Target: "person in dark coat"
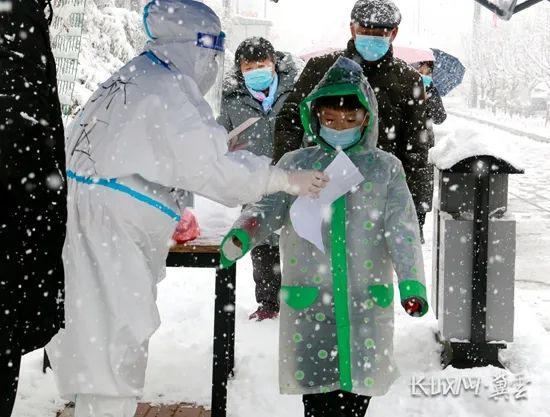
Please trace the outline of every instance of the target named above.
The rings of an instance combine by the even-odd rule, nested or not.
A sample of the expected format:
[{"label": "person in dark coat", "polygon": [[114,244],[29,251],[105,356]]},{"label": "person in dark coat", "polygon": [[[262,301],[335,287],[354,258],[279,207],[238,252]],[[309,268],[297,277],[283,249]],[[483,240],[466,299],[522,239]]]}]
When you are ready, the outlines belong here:
[{"label": "person in dark coat", "polygon": [[424,213],[431,210],[430,204],[433,192],[432,169],[428,162],[428,151],[431,146],[430,133],[431,128],[427,125],[426,105],[424,99],[424,90],[420,74],[403,61],[393,56],[392,42],[397,35],[401,17],[400,11],[391,0],[359,0],[352,9],[350,26],[352,38],[349,42],[346,49],[310,60],[296,84],[294,92],[289,96],[283,108],[279,114],[275,129],[274,158],[275,163],[286,153],[300,148],[304,138],[304,130],[300,122],[299,104],[313,89],[339,57],[343,56],[353,60],[362,66],[364,73],[375,92],[379,105],[379,134],[378,147],[398,157],[402,162],[406,172],[408,185],[414,200],[421,227]]},{"label": "person in dark coat", "polygon": [[[433,75],[434,61],[425,61],[411,64],[412,67],[418,70],[422,77],[426,96],[427,115],[429,122],[437,125],[441,124],[446,120],[447,116],[442,99],[437,89],[434,84],[432,75]],[[424,224],[425,222],[426,215],[429,210],[427,210],[418,214],[420,224]],[[430,146],[434,146],[435,142],[435,135],[432,129],[430,131]],[[432,208],[433,192],[426,201],[426,207]],[[434,174],[432,170],[430,177],[430,183],[433,183],[434,179]],[[422,232],[421,235],[421,240],[422,244],[426,243]]]},{"label": "person in dark coat", "polygon": [[[260,117],[259,121],[240,135],[230,146],[234,149],[245,149],[257,155],[263,155],[271,159],[273,155],[273,138],[276,118],[288,96],[292,91],[299,72],[291,55],[276,51],[269,41],[260,37],[251,37],[240,43],[235,55],[235,69],[225,79],[221,110],[218,122],[225,127],[228,132],[236,128],[251,118]],[[277,317],[279,310],[279,293],[281,285],[281,278],[278,234],[273,234],[263,244],[258,246],[252,251],[253,275],[256,285],[256,297],[259,307],[249,318],[260,321]]]},{"label": "person in dark coat", "polygon": [[63,296],[64,281],[62,249],[65,237],[66,207],[64,136],[59,99],[57,94],[56,69],[50,45],[48,24],[44,10],[49,2],[41,0],[12,0],[0,12],[0,286],[0,417],[10,417],[15,399],[21,355],[44,346],[64,324]]},{"label": "person in dark coat", "polygon": [[433,77],[434,61],[426,61],[412,64],[413,67],[421,74],[426,93],[427,116],[433,123],[438,125],[443,123],[447,119],[447,114],[440,94],[433,82]]}]

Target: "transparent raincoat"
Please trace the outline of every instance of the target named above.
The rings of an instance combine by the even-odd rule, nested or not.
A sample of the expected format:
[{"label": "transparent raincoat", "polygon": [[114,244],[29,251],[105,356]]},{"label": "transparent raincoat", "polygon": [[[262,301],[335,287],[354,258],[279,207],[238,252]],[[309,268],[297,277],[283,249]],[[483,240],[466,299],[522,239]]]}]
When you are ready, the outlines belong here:
[{"label": "transparent raincoat", "polygon": [[422,316],[428,309],[424,277],[424,271],[417,216],[401,162],[395,157],[375,147],[378,134],[377,105],[374,93],[357,64],[347,58],[340,58],[313,92],[301,103],[301,118],[306,131],[318,145],[286,154],[277,165],[284,168],[325,170],[338,153],[318,135],[319,123],[312,106],[319,97],[326,96],[356,95],[370,114],[370,120],[361,140],[345,151],[366,180],[333,203],[331,216],[323,223],[322,233],[325,244],[325,254],[318,250],[313,244],[297,235],[291,223],[289,209],[295,198],[281,193],[266,197],[245,210],[223,242],[225,262],[230,264],[237,256],[230,256],[228,248],[235,250],[234,237],[241,242],[240,257],[274,231],[282,228],[280,240],[283,279],[280,324],[280,391],[285,394],[310,394],[341,390],[368,396],[384,395],[399,375],[393,356],[394,304],[394,269],[397,274],[401,301],[414,297],[422,301]]}]

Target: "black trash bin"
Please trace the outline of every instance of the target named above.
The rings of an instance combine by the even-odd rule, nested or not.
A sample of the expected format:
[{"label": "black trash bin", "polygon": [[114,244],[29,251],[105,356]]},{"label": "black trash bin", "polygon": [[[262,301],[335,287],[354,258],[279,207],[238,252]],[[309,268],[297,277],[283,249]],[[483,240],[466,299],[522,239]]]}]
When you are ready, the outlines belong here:
[{"label": "black trash bin", "polygon": [[524,173],[508,162],[491,155],[468,157],[446,170],[435,170],[439,186],[435,206],[435,213],[432,303],[438,322],[437,340],[443,344],[442,365],[463,368],[491,365],[502,367],[497,352],[513,340],[514,306],[514,286],[516,243],[516,221],[507,213],[508,189],[508,175]]}]

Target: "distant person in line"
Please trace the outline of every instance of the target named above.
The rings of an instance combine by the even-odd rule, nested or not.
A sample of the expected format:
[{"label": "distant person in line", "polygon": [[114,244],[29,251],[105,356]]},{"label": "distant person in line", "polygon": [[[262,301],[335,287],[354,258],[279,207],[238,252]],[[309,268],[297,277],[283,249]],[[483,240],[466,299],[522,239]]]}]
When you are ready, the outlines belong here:
[{"label": "distant person in line", "polygon": [[50,2],[44,0],[12,0],[0,2],[0,269],[0,417],[10,417],[15,400],[22,355],[45,346],[64,324],[64,277],[62,253],[67,215],[64,140],[64,134],[60,104],[58,96],[55,61],[51,50],[48,23],[44,10]]},{"label": "distant person in line", "polygon": [[410,316],[423,316],[428,310],[420,236],[415,207],[406,182],[402,163],[394,156],[375,147],[378,137],[378,110],[375,95],[359,65],[341,56],[319,84],[301,104],[301,118],[306,134],[317,145],[287,153],[276,166],[286,169],[325,169],[343,151],[364,177],[364,181],[332,203],[330,212],[320,225],[325,251],[298,235],[291,221],[289,211],[295,199],[282,193],[266,197],[258,203],[248,206],[222,243],[223,265],[230,265],[250,249],[262,243],[266,236],[281,228],[281,252],[283,263],[283,277],[279,343],[279,385],[282,394],[303,395],[304,417],[364,417],[371,397],[385,395],[399,375],[393,356],[394,289],[393,278],[395,269],[399,280],[400,303]]},{"label": "distant person in line", "polygon": [[[221,111],[218,122],[230,132],[251,118],[261,119],[234,140],[230,147],[237,149],[245,149],[257,155],[264,155],[272,160],[273,154],[273,138],[276,118],[286,99],[292,91],[298,75],[298,69],[290,54],[277,52],[269,41],[261,37],[251,37],[242,42],[236,50],[234,71],[225,78]],[[259,321],[276,318],[279,311],[279,295],[281,280],[280,259],[278,242],[279,236],[274,232],[262,245],[258,245],[251,253],[253,268],[253,275],[256,286],[256,300],[258,304],[257,310],[250,315],[250,319]]]},{"label": "distant person in line", "polygon": [[447,114],[441,97],[434,83],[433,77],[434,61],[423,61],[425,62],[413,63],[412,66],[421,74],[426,93],[427,115],[428,117],[433,123],[438,125],[443,123],[447,119]]},{"label": "distant person in line", "polygon": [[203,95],[222,84],[217,68],[223,68],[224,36],[218,16],[205,4],[191,0],[155,0],[145,7],[145,29],[150,38],[143,54],[133,59],[102,84],[86,104],[69,129],[67,144],[67,175],[69,179],[69,196],[67,234],[64,249],[66,280],[66,327],[55,336],[47,348],[61,396],[75,403],[75,417],[134,417],[138,401],[143,391],[149,340],[160,324],[156,300],[156,284],[165,277],[165,265],[171,238],[179,218],[178,207],[172,189],[185,189],[231,206],[258,201],[262,196],[281,191],[303,195],[318,195],[327,180],[323,174],[315,171],[290,172],[271,166],[270,159],[244,151],[227,154],[227,132],[217,122]]},{"label": "distant person in line", "polygon": [[[434,61],[423,61],[425,62],[413,63],[411,66],[416,69],[421,74],[425,90],[428,122],[439,125],[443,123],[447,118],[447,114],[441,97],[434,83],[433,77]],[[427,213],[431,210],[433,199],[433,192],[431,196],[426,195],[426,210],[418,213],[419,221],[420,224],[424,224]],[[431,148],[435,145],[435,135],[432,128],[430,131],[430,137],[429,144]],[[434,179],[433,169],[429,177],[429,181],[433,183]],[[425,243],[424,235],[422,233],[422,243]]]},{"label": "distant person in line", "polygon": [[344,56],[357,62],[363,69],[364,73],[375,92],[379,107],[379,130],[378,147],[398,157],[403,164],[407,178],[407,183],[412,194],[420,224],[421,233],[426,212],[431,210],[430,204],[433,192],[432,168],[428,162],[428,151],[431,146],[430,135],[431,128],[427,123],[426,104],[424,100],[424,89],[421,77],[414,69],[393,55],[392,43],[397,36],[401,19],[401,12],[392,0],[358,0],[352,9],[350,26],[351,38],[345,50],[311,59],[296,84],[295,90],[288,98],[277,119],[274,146],[274,161],[278,161],[285,153],[298,149],[302,144],[304,136],[304,129],[300,122],[299,111],[299,104],[315,87],[338,58]]}]

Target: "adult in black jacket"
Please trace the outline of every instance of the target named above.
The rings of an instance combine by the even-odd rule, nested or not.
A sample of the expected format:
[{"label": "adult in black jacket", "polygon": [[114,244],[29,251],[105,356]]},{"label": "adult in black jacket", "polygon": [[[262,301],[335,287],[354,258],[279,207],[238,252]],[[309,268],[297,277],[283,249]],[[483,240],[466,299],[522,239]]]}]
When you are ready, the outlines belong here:
[{"label": "adult in black jacket", "polygon": [[48,26],[44,10],[47,5],[45,0],[11,0],[0,9],[0,312],[0,417],[10,417],[15,398],[21,355],[45,345],[64,323],[63,300],[64,276],[61,253],[65,236],[66,208],[64,137],[59,100],[57,93],[55,64],[50,45]]},{"label": "adult in black jacket", "polygon": [[434,61],[424,61],[417,63],[411,64],[422,76],[426,92],[427,117],[434,123],[438,125],[443,123],[447,119],[447,114],[441,97],[433,81],[433,77]]},{"label": "adult in black jacket", "polygon": [[[424,61],[426,62],[413,63],[412,66],[417,69],[422,76],[426,97],[427,115],[429,122],[438,125],[443,123],[447,119],[447,114],[441,97],[433,82],[433,77],[432,79],[434,65],[434,61]],[[418,213],[419,222],[422,226],[425,223],[426,213],[428,210]],[[431,208],[433,200],[433,192],[429,194],[430,198],[425,199],[426,206]],[[430,130],[430,146],[435,145],[435,136],[433,130]],[[433,185],[434,175],[432,170],[429,183]],[[424,236],[421,228],[421,238],[423,244],[424,242]]]},{"label": "adult in black jacket", "polygon": [[352,37],[345,50],[311,59],[297,82],[293,93],[289,96],[277,118],[274,142],[274,161],[276,162],[286,153],[297,149],[303,144],[304,132],[300,119],[299,104],[316,86],[339,57],[344,56],[360,64],[369,83],[373,87],[379,106],[379,131],[378,148],[393,154],[401,160],[407,176],[407,182],[415,203],[419,219],[425,218],[425,212],[430,211],[433,191],[432,168],[428,163],[428,150],[432,146],[430,129],[427,125],[426,105],[421,75],[403,61],[393,56],[391,44],[397,35],[402,14],[392,0],[358,0],[351,13],[351,29]]}]

